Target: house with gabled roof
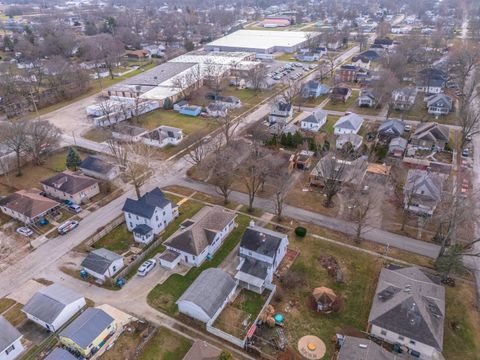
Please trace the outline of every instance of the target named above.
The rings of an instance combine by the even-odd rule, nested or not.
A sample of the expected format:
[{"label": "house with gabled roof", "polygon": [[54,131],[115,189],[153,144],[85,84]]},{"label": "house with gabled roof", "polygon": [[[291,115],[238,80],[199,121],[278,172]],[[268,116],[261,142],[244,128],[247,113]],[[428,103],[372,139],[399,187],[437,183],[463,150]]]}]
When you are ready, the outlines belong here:
[{"label": "house with gabled roof", "polygon": [[288,123],[292,119],[293,115],[293,105],[284,101],[277,101],[272,105],[269,116],[269,120],[270,124],[281,123]]},{"label": "house with gabled roof", "polygon": [[237,268],[235,279],[239,281],[239,285],[247,289],[255,292],[261,294],[265,288],[272,284],[274,274],[286,254],[288,246],[288,235],[277,232],[262,227],[256,226],[252,220],[249,226],[245,229],[240,242],[239,252],[240,262]]},{"label": "house with gabled roof", "polygon": [[360,130],[362,126],[364,121],[363,117],[353,113],[343,116],[335,123],[334,128],[334,135],[349,134],[357,134]]},{"label": "house with gabled roof", "polygon": [[405,129],[405,122],[399,119],[391,118],[386,120],[381,123],[378,129],[379,138],[383,140],[384,139],[389,139],[403,136]]},{"label": "house with gabled roof", "polygon": [[43,218],[57,209],[61,204],[56,201],[41,195],[39,190],[35,189],[29,189],[27,190],[20,190],[14,193],[0,199],[0,208],[3,213],[26,224],[33,224]]},{"label": "house with gabled roof", "polygon": [[345,103],[349,99],[352,94],[352,89],[347,87],[334,87],[331,92],[330,97],[331,101],[334,102],[341,102]]},{"label": "house with gabled roof", "polygon": [[82,270],[84,271],[98,280],[103,282],[107,279],[111,279],[123,268],[124,264],[123,257],[105,248],[101,248],[90,251],[81,264]]},{"label": "house with gabled roof", "polygon": [[371,89],[366,88],[361,90],[359,96],[357,100],[359,108],[360,107],[366,107],[371,108],[377,105],[378,100],[374,93],[373,93],[372,89]]},{"label": "house with gabled roof", "polygon": [[78,360],[74,355],[64,348],[57,347],[45,357],[44,360]]},{"label": "house with gabled roof", "polygon": [[98,180],[81,174],[72,172],[67,170],[61,173],[59,173],[41,182],[43,190],[45,193],[55,198],[72,201],[78,204],[90,199],[100,193]]},{"label": "house with gabled roof", "polygon": [[215,206],[211,207],[207,206],[202,209],[190,219],[185,220],[181,225],[180,229],[164,242],[165,247],[179,256],[182,261],[191,266],[200,266],[207,258],[211,258],[220,247],[227,236],[236,226],[235,220],[236,214],[220,206]]},{"label": "house with gabled roof", "polygon": [[423,170],[413,169],[408,172],[404,188],[404,208],[407,210],[423,216],[432,216],[441,199],[444,178],[439,173]]},{"label": "house with gabled roof", "polygon": [[2,316],[0,314],[0,360],[13,360],[19,357],[19,356],[24,350],[21,340],[23,336],[13,325]]},{"label": "house with gabled roof", "polygon": [[145,244],[151,242],[155,234],[158,234],[166,228],[166,226],[178,216],[178,206],[165,197],[164,193],[157,187],[142,195],[139,200],[127,198],[122,209],[123,210],[128,230],[134,233],[135,241]]},{"label": "house with gabled roof", "polygon": [[426,104],[428,111],[428,113],[437,116],[442,115],[446,115],[453,111],[453,98],[445,94],[441,93],[442,94],[435,94],[430,96],[426,98]]},{"label": "house with gabled roof", "polygon": [[415,103],[416,97],[418,91],[416,87],[405,87],[394,90],[392,93],[393,106],[395,110],[403,111],[411,109]]},{"label": "house with gabled roof", "polygon": [[96,308],[88,308],[78,317],[73,321],[64,329],[60,332],[59,337],[61,344],[75,352],[80,353],[83,357],[87,358],[99,351],[102,346],[104,346],[107,340],[112,337],[116,330],[115,320],[103,310]]},{"label": "house with gabled roof", "polygon": [[79,167],[81,172],[86,175],[94,178],[109,181],[113,180],[119,176],[120,170],[118,166],[98,157],[99,156],[89,155],[82,162]]},{"label": "house with gabled roof", "polygon": [[54,332],[60,328],[86,305],[85,299],[82,295],[71,289],[60,284],[53,284],[41,289],[36,293],[32,297],[25,305],[22,310],[26,315],[28,319],[36,323],[49,331]]},{"label": "house with gabled roof", "polygon": [[327,85],[322,84],[320,81],[314,80],[310,80],[303,86],[302,91],[302,97],[305,98],[316,98],[322,95],[327,94],[329,93],[330,89]]},{"label": "house with gabled roof", "polygon": [[435,122],[430,122],[419,125],[414,132],[411,137],[411,146],[418,149],[429,150],[436,150],[434,149],[442,150],[448,142],[449,138],[449,129],[447,126],[439,124]]},{"label": "house with gabled roof", "polygon": [[212,319],[216,318],[228,302],[232,299],[238,284],[229,274],[222,270],[217,268],[210,268],[203,271],[193,282],[177,301],[179,312],[207,324]]},{"label": "house with gabled roof", "polygon": [[368,332],[375,337],[391,344],[398,344],[406,349],[411,356],[423,359],[439,359],[443,348],[445,309],[445,289],[434,279],[426,274],[416,267],[401,268],[396,266],[392,266],[388,268],[383,268],[380,274],[368,321]]},{"label": "house with gabled roof", "polygon": [[318,132],[326,122],[327,120],[327,112],[321,109],[315,109],[312,113],[303,119],[302,119],[300,123],[301,125],[301,129],[307,131]]},{"label": "house with gabled roof", "polygon": [[390,352],[372,340],[350,336],[342,336],[338,342],[340,346],[340,349],[335,360],[406,360],[410,358],[408,355]]}]

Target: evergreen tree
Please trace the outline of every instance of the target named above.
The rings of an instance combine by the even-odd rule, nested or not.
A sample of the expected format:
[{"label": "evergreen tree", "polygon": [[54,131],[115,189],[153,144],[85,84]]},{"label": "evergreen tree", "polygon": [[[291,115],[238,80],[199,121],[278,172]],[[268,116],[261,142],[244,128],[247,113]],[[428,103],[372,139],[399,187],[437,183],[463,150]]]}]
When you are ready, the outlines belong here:
[{"label": "evergreen tree", "polygon": [[230,352],[229,352],[225,350],[223,351],[222,351],[218,358],[218,360],[232,360],[234,359]]},{"label": "evergreen tree", "polygon": [[81,159],[78,153],[74,148],[70,147],[67,154],[66,161],[66,167],[71,170],[77,170],[81,163]]},{"label": "evergreen tree", "polygon": [[164,102],[163,108],[166,110],[170,110],[173,109],[173,105],[171,100],[170,98],[166,98]]}]

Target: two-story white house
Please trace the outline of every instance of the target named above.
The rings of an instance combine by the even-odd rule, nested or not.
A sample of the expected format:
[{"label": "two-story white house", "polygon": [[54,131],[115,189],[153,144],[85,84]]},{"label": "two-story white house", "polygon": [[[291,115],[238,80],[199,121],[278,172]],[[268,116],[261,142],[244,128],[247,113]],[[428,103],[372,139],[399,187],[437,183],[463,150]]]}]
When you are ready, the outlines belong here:
[{"label": "two-story white house", "polygon": [[255,292],[261,294],[265,288],[272,284],[274,274],[285,255],[288,247],[288,239],[287,235],[264,228],[256,226],[252,220],[249,226],[243,234],[240,244],[239,253],[240,261],[235,278],[239,281],[239,285],[247,289]]},{"label": "two-story white house", "polygon": [[0,315],[0,360],[13,360],[19,357],[19,355],[25,350],[21,342],[22,334],[11,324],[4,317]]},{"label": "two-story white house", "polygon": [[441,354],[443,347],[445,312],[445,289],[416,267],[400,268],[396,266],[391,266],[381,270],[368,322],[368,332],[375,337],[391,344],[399,344],[406,352],[415,358],[432,360],[443,358]]},{"label": "two-story white house", "polygon": [[26,314],[27,318],[49,331],[54,332],[60,328],[86,305],[85,298],[80,294],[69,288],[59,284],[53,284],[38,291],[32,297],[25,305],[22,310]]},{"label": "two-story white house", "polygon": [[270,124],[282,123],[285,124],[291,120],[293,116],[293,105],[283,101],[278,101],[273,104],[271,108],[268,120]]},{"label": "two-story white house", "polygon": [[178,261],[178,257],[186,264],[199,267],[207,258],[212,258],[214,254],[222,244],[227,235],[235,228],[236,224],[235,222],[236,214],[219,206],[212,207],[204,207],[190,219],[185,220],[181,225],[179,230],[163,243],[171,253],[178,254],[177,258],[170,260],[173,262]]},{"label": "two-story white house", "polygon": [[165,229],[166,226],[178,216],[178,206],[167,199],[162,191],[158,187],[146,193],[139,199],[132,199],[128,198],[125,202],[122,210],[124,214],[128,230],[134,233],[135,241],[145,244],[150,243],[153,239],[155,234],[158,234]]}]

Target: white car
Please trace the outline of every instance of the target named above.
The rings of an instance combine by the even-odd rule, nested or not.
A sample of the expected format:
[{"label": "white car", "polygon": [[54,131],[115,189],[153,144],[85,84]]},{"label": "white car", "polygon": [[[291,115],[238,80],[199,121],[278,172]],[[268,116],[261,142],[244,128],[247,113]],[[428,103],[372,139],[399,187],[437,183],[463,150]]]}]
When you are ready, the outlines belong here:
[{"label": "white car", "polygon": [[26,227],[20,227],[16,229],[16,232],[21,235],[28,237],[32,235],[33,233],[33,232],[30,228]]},{"label": "white car", "polygon": [[156,265],[156,260],[154,259],[150,259],[146,261],[138,268],[137,274],[140,276],[146,276]]},{"label": "white car", "polygon": [[76,228],[79,224],[79,222],[74,220],[71,220],[67,221],[58,227],[58,233],[62,235],[63,235]]}]

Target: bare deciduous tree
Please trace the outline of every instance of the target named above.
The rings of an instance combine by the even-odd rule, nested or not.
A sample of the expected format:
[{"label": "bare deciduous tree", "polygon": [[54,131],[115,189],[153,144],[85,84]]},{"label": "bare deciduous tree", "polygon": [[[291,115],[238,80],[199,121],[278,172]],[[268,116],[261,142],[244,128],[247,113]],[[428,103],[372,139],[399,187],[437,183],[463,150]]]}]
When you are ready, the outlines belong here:
[{"label": "bare deciduous tree", "polygon": [[15,153],[16,159],[16,172],[17,176],[22,176],[21,167],[21,161],[26,149],[25,145],[26,143],[28,122],[24,120],[16,121],[5,122],[0,124],[0,143],[4,144],[9,150]]},{"label": "bare deciduous tree", "polygon": [[360,187],[354,187],[350,193],[349,209],[349,213],[348,217],[350,221],[354,224],[355,242],[360,243],[363,235],[369,228],[369,222],[371,219],[371,211],[374,206],[374,202],[373,197],[369,194],[362,194]]},{"label": "bare deciduous tree", "polygon": [[152,148],[151,147],[140,142],[121,142],[111,139],[107,141],[109,149],[115,161],[120,166],[123,175],[128,182],[131,182],[135,189],[137,198],[141,198],[141,188],[147,180],[151,169]]},{"label": "bare deciduous tree", "polygon": [[274,205],[274,211],[278,221],[282,222],[282,219],[285,202],[291,182],[291,178],[287,167],[283,165],[284,166],[275,166],[272,170],[269,175],[269,183],[274,189],[272,197]]},{"label": "bare deciduous tree", "polygon": [[208,162],[205,166],[209,173],[210,181],[215,187],[216,192],[224,198],[224,204],[228,204],[230,195],[235,179],[235,171],[236,167],[237,151],[234,144],[227,145],[227,146],[219,151],[216,151],[209,157]]},{"label": "bare deciduous tree", "polygon": [[255,149],[253,149],[250,154],[248,159],[242,163],[239,167],[236,172],[244,185],[247,191],[248,196],[249,200],[248,211],[253,213],[253,204],[257,194],[260,190],[264,180],[263,167],[264,165],[261,160],[263,156]]},{"label": "bare deciduous tree", "polygon": [[59,129],[48,121],[46,120],[35,120],[27,123],[25,143],[25,151],[31,158],[34,164],[39,165],[41,164],[41,155],[51,149],[55,148],[58,144],[61,133]]}]

